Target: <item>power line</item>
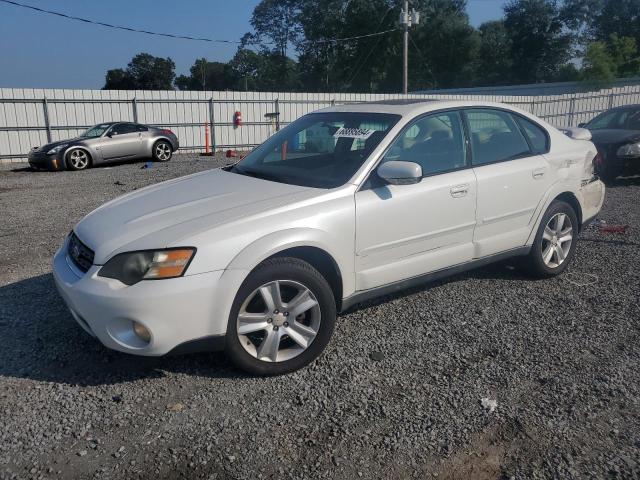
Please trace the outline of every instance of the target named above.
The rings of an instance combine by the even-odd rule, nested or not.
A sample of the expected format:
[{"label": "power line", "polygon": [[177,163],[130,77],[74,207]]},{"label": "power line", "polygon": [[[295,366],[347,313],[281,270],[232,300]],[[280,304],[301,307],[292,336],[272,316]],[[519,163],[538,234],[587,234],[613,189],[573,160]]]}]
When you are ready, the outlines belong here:
[{"label": "power line", "polygon": [[[243,44],[238,40],[214,39],[202,37],[197,37],[144,30],[98,21],[41,8],[11,0],[0,0],[0,2],[31,10],[72,20],[79,21],[88,24],[96,25],[115,29],[144,34],[171,38],[214,43],[235,44]],[[309,40],[305,43],[319,44],[324,43],[343,42],[383,35],[399,29],[391,29],[385,31],[343,38],[316,40]]]},{"label": "power line", "polygon": [[242,42],[234,40],[214,39],[200,37],[196,37],[149,31],[124,26],[116,25],[66,14],[59,12],[45,9],[21,3],[11,0],[0,0],[0,2],[36,11],[69,19],[95,25],[132,32],[172,38],[215,43],[235,44],[239,44]]},{"label": "power line", "polygon": [[[305,43],[312,43],[317,44],[324,43],[328,43],[348,41],[384,35],[388,33],[400,30],[399,28],[391,29],[379,32],[368,34],[350,37],[342,38],[331,39],[311,40],[306,40]],[[1,1],[5,0],[0,0]]]}]

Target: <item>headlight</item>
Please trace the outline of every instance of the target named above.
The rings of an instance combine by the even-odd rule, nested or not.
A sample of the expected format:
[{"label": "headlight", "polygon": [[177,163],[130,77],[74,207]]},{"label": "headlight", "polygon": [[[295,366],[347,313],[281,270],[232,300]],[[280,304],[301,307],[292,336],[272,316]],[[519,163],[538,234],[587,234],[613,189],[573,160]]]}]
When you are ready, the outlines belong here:
[{"label": "headlight", "polygon": [[67,145],[69,144],[60,144],[62,145],[57,145],[57,146],[51,149],[47,152],[48,155],[55,154],[59,152],[63,149],[69,146]]},{"label": "headlight", "polygon": [[131,252],[119,254],[110,259],[98,272],[98,276],[116,279],[127,285],[132,285],[144,279],[163,279],[179,277],[183,275],[195,253],[196,248],[175,248],[163,250]]},{"label": "headlight", "polygon": [[631,143],[633,144],[622,145],[617,151],[617,156],[627,156],[631,157],[640,156],[640,143]]}]

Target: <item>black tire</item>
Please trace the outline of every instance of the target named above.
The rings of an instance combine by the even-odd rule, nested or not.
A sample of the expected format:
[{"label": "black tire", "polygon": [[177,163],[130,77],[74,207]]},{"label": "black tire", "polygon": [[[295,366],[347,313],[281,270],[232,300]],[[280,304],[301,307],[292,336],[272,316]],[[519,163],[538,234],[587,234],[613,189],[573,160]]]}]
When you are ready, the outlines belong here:
[{"label": "black tire", "polygon": [[[65,164],[68,170],[74,171],[78,171],[85,170],[91,167],[92,163],[92,158],[90,154],[85,150],[80,148],[75,148],[71,147],[73,148],[68,149],[64,156],[65,160]],[[74,158],[75,155],[84,155],[86,159],[86,162],[82,163],[75,161]]]},{"label": "black tire", "polygon": [[[333,293],[325,278],[314,268],[308,263],[297,258],[287,257],[277,257],[268,260],[259,265],[244,281],[237,294],[230,313],[226,337],[226,352],[231,361],[240,369],[254,375],[265,376],[279,375],[295,371],[309,364],[321,354],[331,339],[336,319],[336,305]],[[243,303],[260,287],[275,280],[283,282],[289,281],[301,284],[309,290],[314,296],[320,311],[320,323],[315,337],[302,353],[288,360],[273,362],[261,360],[252,355],[242,346],[240,337],[237,332],[238,324],[238,316]]]},{"label": "black tire", "polygon": [[[554,200],[549,207],[543,216],[530,252],[523,260],[522,264],[525,270],[534,277],[541,278],[549,278],[560,274],[565,271],[574,256],[579,232],[579,226],[577,216],[572,206],[565,202],[557,200]],[[572,235],[571,243],[567,254],[563,261],[558,266],[550,266],[546,264],[543,258],[543,242],[546,246],[547,241],[542,239],[546,228],[552,218],[559,214],[565,214],[569,219],[571,223]]]},{"label": "black tire", "polygon": [[[168,162],[172,157],[173,152],[173,148],[169,141],[164,140],[160,140],[155,142],[153,146],[152,153],[153,160],[159,162]],[[162,149],[162,152],[159,150]]]}]

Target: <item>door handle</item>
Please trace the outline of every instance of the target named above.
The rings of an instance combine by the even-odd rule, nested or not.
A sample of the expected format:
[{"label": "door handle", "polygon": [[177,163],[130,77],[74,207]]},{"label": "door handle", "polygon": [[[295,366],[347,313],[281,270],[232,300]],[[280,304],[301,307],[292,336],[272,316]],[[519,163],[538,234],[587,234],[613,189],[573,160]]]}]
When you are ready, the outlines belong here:
[{"label": "door handle", "polygon": [[546,172],[546,168],[544,167],[540,168],[539,168],[532,171],[532,175],[534,179],[539,179],[543,177]]},{"label": "door handle", "polygon": [[450,193],[452,197],[457,198],[465,196],[468,192],[469,186],[469,184],[462,184],[464,185],[459,185],[455,186],[450,189]]}]

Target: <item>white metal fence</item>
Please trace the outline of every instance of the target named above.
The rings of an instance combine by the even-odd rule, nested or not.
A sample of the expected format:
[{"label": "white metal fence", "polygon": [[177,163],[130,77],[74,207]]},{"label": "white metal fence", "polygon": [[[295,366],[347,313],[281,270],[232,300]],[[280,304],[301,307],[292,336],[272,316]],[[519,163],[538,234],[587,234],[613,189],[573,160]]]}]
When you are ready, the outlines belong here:
[{"label": "white metal fence", "polygon": [[[215,149],[248,148],[259,144],[280,127],[311,111],[334,104],[371,101],[395,98],[422,98],[487,100],[508,103],[529,111],[558,126],[576,125],[611,107],[640,102],[640,85],[629,85],[596,92],[561,95],[527,96],[439,94],[415,95],[319,93],[215,92],[181,91],[127,91],[32,89],[0,89],[0,162],[24,161],[31,147],[49,142],[73,137],[94,124],[110,121],[132,121],[170,128],[178,135],[183,151],[200,151],[204,149],[206,127],[209,131],[211,144]],[[243,126],[235,127],[233,123],[234,112],[242,112]]]}]

